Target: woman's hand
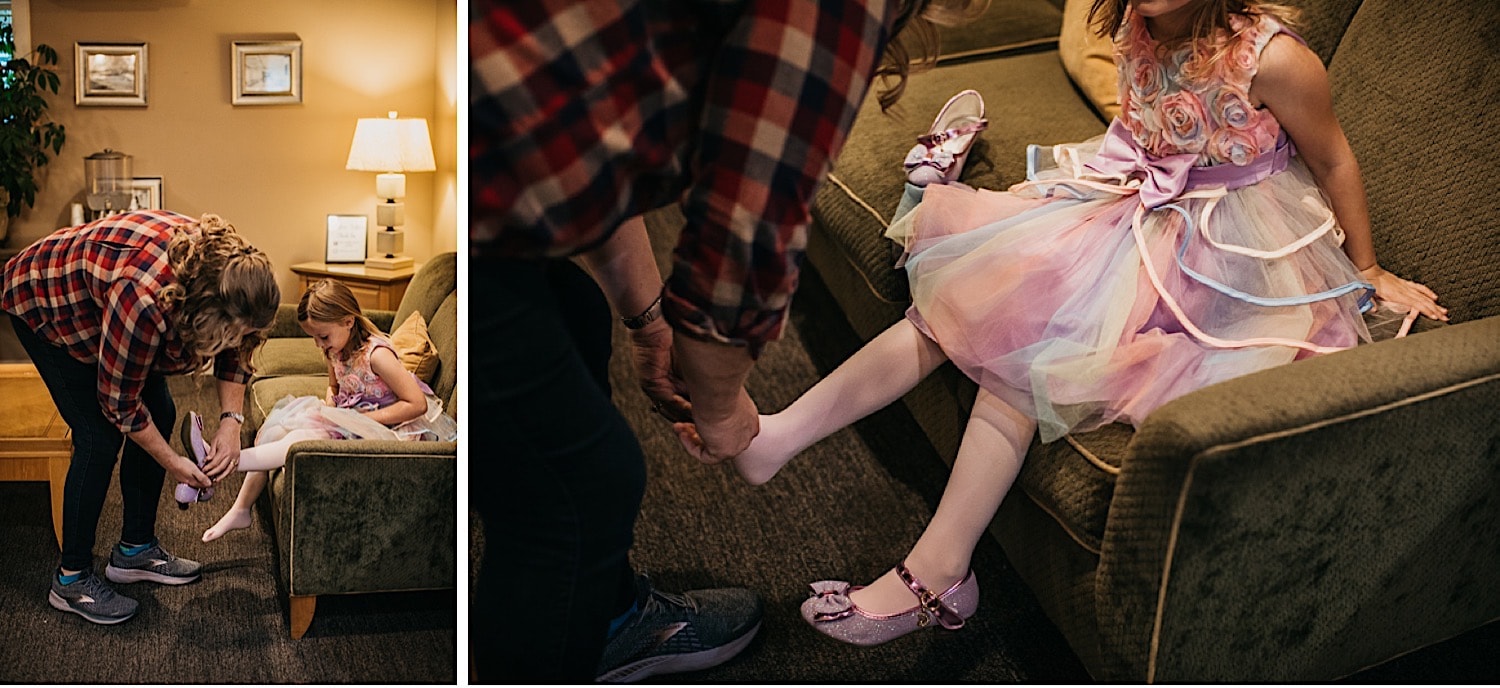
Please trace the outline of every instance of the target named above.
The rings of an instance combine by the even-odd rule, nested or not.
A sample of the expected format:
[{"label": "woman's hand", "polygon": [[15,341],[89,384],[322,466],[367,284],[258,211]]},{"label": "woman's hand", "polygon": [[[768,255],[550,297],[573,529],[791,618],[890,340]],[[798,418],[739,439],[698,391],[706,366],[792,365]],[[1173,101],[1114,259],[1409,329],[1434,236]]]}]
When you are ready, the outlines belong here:
[{"label": "woman's hand", "polygon": [[197,468],[196,463],[191,459],[185,456],[175,455],[172,460],[163,465],[167,472],[173,480],[198,488],[204,488],[212,486],[213,482],[210,478]]},{"label": "woman's hand", "polygon": [[686,385],[673,369],[672,359],[673,331],[664,319],[658,319],[641,328],[629,331],[632,361],[639,379],[639,387],[654,403],[653,410],[675,423],[691,420],[691,405],[686,397]]},{"label": "woman's hand", "polygon": [[1360,276],[1375,287],[1377,298],[1394,304],[1405,306],[1435,320],[1448,321],[1447,309],[1436,303],[1437,295],[1425,285],[1404,279],[1388,271],[1377,264],[1358,272]]},{"label": "woman's hand", "polygon": [[208,451],[203,472],[216,483],[232,473],[238,467],[240,451],[239,422],[227,418],[221,420]]}]

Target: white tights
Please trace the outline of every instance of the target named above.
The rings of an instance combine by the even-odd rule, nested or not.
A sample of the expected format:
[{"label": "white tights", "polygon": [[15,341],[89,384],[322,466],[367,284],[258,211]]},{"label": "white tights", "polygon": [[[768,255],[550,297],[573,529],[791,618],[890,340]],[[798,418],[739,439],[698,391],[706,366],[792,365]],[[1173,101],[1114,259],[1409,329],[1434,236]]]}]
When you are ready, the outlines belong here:
[{"label": "white tights", "polygon": [[[780,413],[760,417],[760,431],[745,452],[732,460],[736,469],[750,484],[763,484],[796,455],[819,440],[897,400],[946,360],[940,348],[904,318],[871,341]],[[930,589],[938,593],[959,581],[968,571],[973,551],[1017,475],[1036,428],[1034,420],[980,388],[944,493],[931,521],[905,560],[911,572]],[[849,595],[858,606],[873,613],[894,613],[913,607],[916,598],[891,569],[872,584]]]},{"label": "white tights", "polygon": [[324,431],[304,429],[290,432],[279,440],[243,449],[236,470],[247,473],[233,505],[218,522],[203,533],[202,541],[209,542],[235,529],[247,528],[251,523],[251,507],[264,489],[268,481],[267,471],[284,466],[290,446],[299,441],[328,438],[328,434]]}]

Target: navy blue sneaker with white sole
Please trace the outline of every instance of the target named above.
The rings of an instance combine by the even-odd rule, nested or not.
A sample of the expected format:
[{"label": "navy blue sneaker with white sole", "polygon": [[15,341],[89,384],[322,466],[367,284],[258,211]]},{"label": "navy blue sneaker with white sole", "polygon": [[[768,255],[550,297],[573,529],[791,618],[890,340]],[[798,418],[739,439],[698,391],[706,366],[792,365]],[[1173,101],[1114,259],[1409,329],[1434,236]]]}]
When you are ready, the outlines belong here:
[{"label": "navy blue sneaker with white sole", "polygon": [[154,542],[135,554],[127,555],[119,545],[111,547],[110,562],[105,571],[106,578],[115,583],[129,583],[147,581],[170,585],[179,585],[194,582],[200,578],[201,565],[197,562],[177,557],[160,546],[159,542]]},{"label": "navy blue sneaker with white sole", "polygon": [[63,584],[54,573],[48,598],[50,606],[62,611],[76,613],[92,623],[109,625],[124,622],[135,615],[138,605],[136,600],[120,595],[91,571],[85,570],[71,583]]},{"label": "navy blue sneaker with white sole", "polygon": [[763,603],[755,592],[740,588],[705,589],[676,594],[655,590],[646,576],[638,576],[636,612],[607,644],[597,671],[597,681],[611,683],[633,683],[654,675],[702,670],[716,666],[733,658],[749,644],[759,630]]}]

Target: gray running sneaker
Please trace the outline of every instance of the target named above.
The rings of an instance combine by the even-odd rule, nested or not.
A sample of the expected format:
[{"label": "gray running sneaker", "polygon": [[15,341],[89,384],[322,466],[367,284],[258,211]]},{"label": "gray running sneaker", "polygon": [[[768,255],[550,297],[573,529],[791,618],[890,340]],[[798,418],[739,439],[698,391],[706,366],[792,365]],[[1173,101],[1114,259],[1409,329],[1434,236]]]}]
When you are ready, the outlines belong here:
[{"label": "gray running sneaker", "polygon": [[117,594],[111,587],[89,570],[84,570],[76,581],[66,585],[60,583],[54,572],[48,599],[50,605],[57,609],[78,614],[90,622],[107,625],[120,623],[129,619],[135,615],[138,605],[136,600]]},{"label": "gray running sneaker", "polygon": [[105,575],[111,582],[124,583],[148,581],[171,585],[178,585],[194,582],[200,577],[201,565],[197,562],[177,557],[163,549],[158,542],[154,542],[147,549],[133,556],[124,555],[117,546],[110,547],[110,561],[105,570]]},{"label": "gray running sneaker", "polygon": [[763,603],[757,594],[747,589],[729,588],[698,590],[675,594],[654,590],[646,576],[637,576],[637,614],[606,646],[597,671],[597,682],[632,683],[653,675],[701,670],[719,665],[734,657],[747,646],[759,630]]}]

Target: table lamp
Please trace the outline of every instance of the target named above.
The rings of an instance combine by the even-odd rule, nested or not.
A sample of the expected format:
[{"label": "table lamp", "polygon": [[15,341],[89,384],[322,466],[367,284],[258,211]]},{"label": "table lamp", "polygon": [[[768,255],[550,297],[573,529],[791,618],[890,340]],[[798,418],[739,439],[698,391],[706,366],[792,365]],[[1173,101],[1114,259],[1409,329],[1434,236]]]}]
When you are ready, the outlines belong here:
[{"label": "table lamp", "polygon": [[376,206],[376,224],[385,228],[376,233],[376,252],[382,255],[366,259],[365,266],[383,269],[400,269],[413,265],[413,258],[400,254],[404,247],[404,234],[398,228],[404,224],[404,204],[398,201],[405,196],[405,172],[435,172],[435,164],[427,122],[419,118],[398,119],[396,111],[390,111],[387,118],[362,118],[358,120],[346,165],[347,170],[379,172],[376,179],[377,196],[387,199]]}]

